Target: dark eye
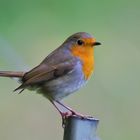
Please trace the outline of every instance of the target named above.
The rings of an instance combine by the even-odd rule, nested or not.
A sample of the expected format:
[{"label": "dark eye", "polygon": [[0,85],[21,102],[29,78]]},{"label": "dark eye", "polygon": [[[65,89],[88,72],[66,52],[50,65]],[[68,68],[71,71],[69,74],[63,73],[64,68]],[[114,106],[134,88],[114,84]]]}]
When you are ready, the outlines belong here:
[{"label": "dark eye", "polygon": [[77,43],[79,45],[83,45],[84,43],[84,41],[80,40],[78,40]]}]

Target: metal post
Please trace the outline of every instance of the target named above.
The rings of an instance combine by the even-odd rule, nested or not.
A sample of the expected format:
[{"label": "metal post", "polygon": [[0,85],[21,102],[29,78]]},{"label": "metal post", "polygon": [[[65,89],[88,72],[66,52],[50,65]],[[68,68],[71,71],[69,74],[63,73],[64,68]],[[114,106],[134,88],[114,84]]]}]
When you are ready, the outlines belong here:
[{"label": "metal post", "polygon": [[74,116],[71,116],[67,118],[66,117],[64,131],[64,136],[63,140],[99,140],[99,138],[96,134],[96,131],[99,120],[95,119],[91,117],[83,118],[73,115]]}]

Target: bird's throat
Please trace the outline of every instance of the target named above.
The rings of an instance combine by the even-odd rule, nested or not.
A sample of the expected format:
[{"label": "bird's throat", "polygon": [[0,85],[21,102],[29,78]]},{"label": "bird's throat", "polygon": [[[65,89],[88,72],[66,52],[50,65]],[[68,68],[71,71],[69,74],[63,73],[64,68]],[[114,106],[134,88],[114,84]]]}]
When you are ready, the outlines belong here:
[{"label": "bird's throat", "polygon": [[71,50],[73,55],[77,57],[79,57],[83,64],[83,72],[85,76],[85,79],[89,79],[89,78],[94,70],[94,47],[89,47],[91,46],[87,47],[89,46],[85,47],[72,47]]}]

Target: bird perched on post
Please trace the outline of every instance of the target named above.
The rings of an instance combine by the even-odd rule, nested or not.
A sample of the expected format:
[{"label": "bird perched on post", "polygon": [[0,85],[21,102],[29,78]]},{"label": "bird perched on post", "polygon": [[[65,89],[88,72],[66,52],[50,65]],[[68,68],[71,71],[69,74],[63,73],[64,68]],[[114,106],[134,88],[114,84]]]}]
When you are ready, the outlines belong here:
[{"label": "bird perched on post", "polygon": [[[91,76],[94,71],[94,46],[100,45],[102,43],[97,42],[93,36],[85,32],[79,32],[74,34],[64,41],[64,43],[44,59],[38,66],[27,72],[22,72],[4,71],[0,71],[0,76],[7,77],[16,77],[20,79],[21,83],[21,85],[13,91],[15,91],[20,90],[19,94],[20,93],[25,89],[32,89],[37,90],[37,92],[41,93],[51,101],[55,106],[63,117],[65,117],[68,115],[73,114],[77,115],[79,113],[77,113],[71,109],[60,102],[63,98],[73,93],[87,83],[88,80]],[[64,112],[60,109],[60,106],[62,106],[69,111],[68,112]]]}]

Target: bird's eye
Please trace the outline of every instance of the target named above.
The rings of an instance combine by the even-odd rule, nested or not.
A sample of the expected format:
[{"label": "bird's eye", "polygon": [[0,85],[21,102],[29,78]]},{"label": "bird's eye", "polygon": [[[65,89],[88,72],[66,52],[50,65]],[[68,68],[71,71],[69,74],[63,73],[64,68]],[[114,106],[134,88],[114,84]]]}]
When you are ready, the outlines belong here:
[{"label": "bird's eye", "polygon": [[83,40],[79,40],[78,39],[77,44],[81,46],[82,44],[83,46],[84,42]]}]

